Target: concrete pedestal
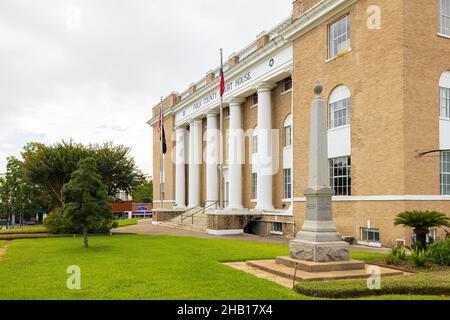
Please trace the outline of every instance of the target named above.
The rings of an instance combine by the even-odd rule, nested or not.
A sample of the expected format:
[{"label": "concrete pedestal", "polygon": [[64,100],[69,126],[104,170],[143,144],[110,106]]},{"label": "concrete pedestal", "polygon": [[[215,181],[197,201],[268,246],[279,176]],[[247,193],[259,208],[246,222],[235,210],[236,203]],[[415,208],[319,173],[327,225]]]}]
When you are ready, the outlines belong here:
[{"label": "concrete pedestal", "polygon": [[327,242],[311,242],[300,240],[294,240],[290,242],[290,254],[292,258],[304,261],[322,262],[341,261],[349,261],[349,244],[343,241]]}]

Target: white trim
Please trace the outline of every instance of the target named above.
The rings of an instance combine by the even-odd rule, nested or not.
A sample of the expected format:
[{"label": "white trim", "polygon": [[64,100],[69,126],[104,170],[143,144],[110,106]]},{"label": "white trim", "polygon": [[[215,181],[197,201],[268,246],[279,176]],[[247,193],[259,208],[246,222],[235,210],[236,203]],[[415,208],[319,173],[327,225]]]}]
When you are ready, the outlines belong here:
[{"label": "white trim", "polygon": [[439,32],[436,34],[440,37],[441,37],[445,38],[450,39],[450,35],[446,35]]},{"label": "white trim", "polygon": [[244,230],[242,229],[234,229],[226,230],[217,230],[207,229],[207,233],[211,235],[221,236],[230,235],[240,235],[244,233]]},{"label": "white trim", "polygon": [[369,247],[382,248],[382,244],[378,242],[370,242],[358,240],[357,243],[359,245],[367,246]]},{"label": "white trim", "polygon": [[276,235],[281,236],[285,233],[282,232],[276,231],[271,231],[270,234],[272,235]]},{"label": "white trim", "polygon": [[[365,201],[450,201],[450,196],[434,195],[381,195],[377,196],[334,196],[332,200],[336,202]],[[297,197],[292,200],[295,202],[306,202],[306,197]]]},{"label": "white trim", "polygon": [[352,52],[352,48],[349,48],[349,49],[342,52],[335,56],[335,57],[327,59],[325,62],[325,63],[329,63],[340,58],[345,56],[351,52]]},{"label": "white trim", "polygon": [[[177,202],[174,200],[164,200],[163,203],[168,203],[168,204]],[[153,204],[157,204],[162,202],[159,200],[153,200]]]}]

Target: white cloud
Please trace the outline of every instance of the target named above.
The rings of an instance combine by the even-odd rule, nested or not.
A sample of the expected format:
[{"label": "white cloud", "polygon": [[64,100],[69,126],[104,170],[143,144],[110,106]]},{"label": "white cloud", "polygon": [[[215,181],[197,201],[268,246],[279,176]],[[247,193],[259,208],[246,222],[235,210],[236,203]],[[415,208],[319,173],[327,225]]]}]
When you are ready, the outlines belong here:
[{"label": "white cloud", "polygon": [[110,141],[132,147],[132,153],[141,169],[147,173],[152,173],[152,131],[145,123],[151,116],[151,108],[162,96],[174,91],[182,91],[192,82],[199,80],[208,70],[217,66],[219,48],[223,47],[228,55],[254,40],[256,35],[265,29],[270,28],[290,14],[291,0],[278,1],[262,0],[243,1],[195,0],[188,1],[172,0],[132,0],[128,1],[112,0],[39,0],[0,1],[0,172],[5,171],[6,156],[19,155],[24,144],[29,141],[40,141],[48,143],[71,138],[84,143]]}]

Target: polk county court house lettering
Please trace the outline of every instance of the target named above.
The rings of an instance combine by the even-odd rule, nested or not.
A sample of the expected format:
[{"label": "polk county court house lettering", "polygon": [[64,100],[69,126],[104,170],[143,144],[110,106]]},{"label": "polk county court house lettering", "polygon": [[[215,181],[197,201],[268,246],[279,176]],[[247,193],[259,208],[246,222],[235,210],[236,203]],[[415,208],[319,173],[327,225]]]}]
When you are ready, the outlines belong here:
[{"label": "polk county court house lettering", "polygon": [[[334,219],[339,233],[363,245],[392,246],[399,242],[411,243],[412,230],[393,226],[394,216],[405,210],[435,210],[450,214],[450,0],[295,0],[292,15],[271,30],[260,34],[255,42],[228,57],[225,65],[223,182],[225,208],[218,211],[219,191],[219,171],[218,142],[214,143],[219,128],[220,84],[219,68],[212,70],[182,93],[172,93],[163,100],[168,151],[164,159],[164,206],[160,208],[160,186],[157,180],[154,186],[155,223],[171,226],[179,225],[217,235],[248,233],[263,235],[295,236],[303,224],[306,202],[304,194],[308,181],[310,109],[316,80],[323,84],[328,110],[328,147],[330,183],[334,190],[333,205]],[[153,169],[157,177],[160,171],[160,146],[158,130],[153,130],[154,150]],[[147,123],[156,128],[161,105],[153,107],[153,118]],[[436,229],[429,236],[443,237],[444,229]]]}]

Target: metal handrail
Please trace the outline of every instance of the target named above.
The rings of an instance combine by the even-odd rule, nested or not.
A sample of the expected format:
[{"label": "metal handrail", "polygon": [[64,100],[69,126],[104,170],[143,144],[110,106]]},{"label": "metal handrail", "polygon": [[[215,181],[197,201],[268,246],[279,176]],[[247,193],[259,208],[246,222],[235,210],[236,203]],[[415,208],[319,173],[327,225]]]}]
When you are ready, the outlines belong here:
[{"label": "metal handrail", "polygon": [[[207,201],[195,207],[190,209],[189,211],[191,211],[197,208],[200,208],[201,206],[201,209],[185,217],[184,216],[182,213],[181,218],[181,222],[185,222],[183,221],[185,220],[192,217],[192,224],[193,222],[194,216],[200,212],[204,213],[206,210],[206,209],[216,206],[216,209],[219,202],[217,201],[213,201],[215,202],[209,201]],[[205,205],[210,202],[211,202],[212,202],[210,205],[206,206]]]}]

